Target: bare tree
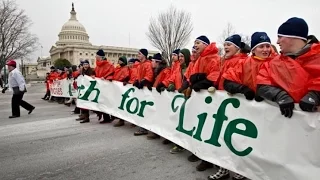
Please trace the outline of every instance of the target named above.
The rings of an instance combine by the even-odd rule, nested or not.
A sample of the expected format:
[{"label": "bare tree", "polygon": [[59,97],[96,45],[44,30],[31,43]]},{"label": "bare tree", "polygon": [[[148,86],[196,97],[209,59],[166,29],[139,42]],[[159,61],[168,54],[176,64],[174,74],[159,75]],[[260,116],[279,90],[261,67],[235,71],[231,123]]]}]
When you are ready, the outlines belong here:
[{"label": "bare tree", "polygon": [[24,10],[19,9],[18,6],[14,0],[2,0],[0,4],[0,56],[1,54],[0,63],[0,71],[4,67],[5,63],[8,59],[17,59],[26,57],[37,49],[38,38],[34,35],[29,32],[29,29],[31,25],[31,21],[27,15],[26,16]]},{"label": "bare tree", "polygon": [[[226,27],[223,31],[221,35],[219,37],[218,41],[221,45],[219,48],[218,46],[219,50],[219,54],[221,57],[224,53],[222,45],[224,44],[225,39],[226,39],[232,35],[237,34],[234,26],[230,23],[228,23]],[[250,36],[245,35],[243,34],[239,34],[241,37],[242,42],[243,42],[250,46],[251,40]]]},{"label": "bare tree", "polygon": [[176,9],[175,7],[171,6],[166,12],[160,13],[156,19],[154,18],[150,18],[149,31],[146,33],[152,45],[161,51],[163,56],[170,65],[171,63],[171,53],[176,49],[181,48],[185,46],[189,40],[191,33],[193,29],[193,25],[191,21],[191,14],[187,12],[180,10]]}]

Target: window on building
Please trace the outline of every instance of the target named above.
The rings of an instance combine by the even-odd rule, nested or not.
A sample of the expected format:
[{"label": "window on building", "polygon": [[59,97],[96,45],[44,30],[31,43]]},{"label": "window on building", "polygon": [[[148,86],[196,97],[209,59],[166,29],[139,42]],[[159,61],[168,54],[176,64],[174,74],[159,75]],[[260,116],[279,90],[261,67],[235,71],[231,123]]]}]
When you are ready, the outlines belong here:
[{"label": "window on building", "polygon": [[82,53],[79,54],[82,55]]},{"label": "window on building", "polygon": [[94,56],[94,54],[91,54],[91,56]]},{"label": "window on building", "polygon": [[88,56],[88,53],[86,53],[86,56]]},{"label": "window on building", "polygon": [[46,67],[46,63],[45,62],[41,65],[44,67]]}]

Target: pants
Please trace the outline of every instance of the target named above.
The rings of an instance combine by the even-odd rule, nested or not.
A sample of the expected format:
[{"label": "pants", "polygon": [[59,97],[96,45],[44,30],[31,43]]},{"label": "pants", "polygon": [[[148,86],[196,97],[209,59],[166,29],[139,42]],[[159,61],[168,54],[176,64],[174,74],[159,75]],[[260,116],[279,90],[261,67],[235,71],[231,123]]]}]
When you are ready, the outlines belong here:
[{"label": "pants", "polygon": [[89,115],[89,110],[85,109],[81,109],[81,114],[88,115]]},{"label": "pants", "polygon": [[4,88],[2,79],[0,77],[0,87],[3,88]]},{"label": "pants", "polygon": [[29,111],[30,111],[35,107],[31,105],[30,104],[23,100],[23,95],[25,94],[21,93],[23,94],[13,94],[12,99],[11,105],[12,109],[12,115],[14,116],[18,116],[19,118],[20,114],[20,106],[21,106],[25,109]]}]

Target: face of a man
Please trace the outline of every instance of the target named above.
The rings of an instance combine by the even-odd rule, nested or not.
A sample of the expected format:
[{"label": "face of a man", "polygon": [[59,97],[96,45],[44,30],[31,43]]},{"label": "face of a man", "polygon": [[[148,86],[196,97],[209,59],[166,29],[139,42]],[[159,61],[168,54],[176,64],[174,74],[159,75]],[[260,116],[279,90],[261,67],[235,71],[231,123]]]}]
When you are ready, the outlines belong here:
[{"label": "face of a man", "polygon": [[83,66],[84,69],[88,69],[89,68],[89,64],[88,63],[84,63]]},{"label": "face of a man", "polygon": [[140,52],[138,52],[138,58],[141,62],[142,61],[145,59],[145,56]]},{"label": "face of a man", "polygon": [[293,45],[293,42],[294,38],[293,38],[278,36],[277,44],[279,44],[281,52],[285,54],[288,53],[294,53],[290,51],[292,50],[291,49]]},{"label": "face of a man", "polygon": [[12,66],[8,66],[9,73],[10,72],[15,69],[14,68],[13,66]]},{"label": "face of a man", "polygon": [[202,53],[207,46],[207,45],[200,41],[199,40],[195,40],[194,45],[194,47],[197,53],[200,54]]}]

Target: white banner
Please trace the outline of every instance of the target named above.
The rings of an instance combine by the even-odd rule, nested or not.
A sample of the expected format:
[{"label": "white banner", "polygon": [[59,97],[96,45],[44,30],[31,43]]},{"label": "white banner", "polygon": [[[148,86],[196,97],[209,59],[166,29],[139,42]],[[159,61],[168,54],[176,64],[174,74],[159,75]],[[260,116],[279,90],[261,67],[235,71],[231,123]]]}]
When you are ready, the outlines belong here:
[{"label": "white banner", "polygon": [[200,158],[241,174],[253,180],[318,180],[320,176],[320,123],[320,113],[307,113],[300,111],[295,111],[293,117],[289,119],[282,116],[278,107],[262,102],[248,101],[240,95],[232,97],[222,91],[218,91],[213,94],[203,91],[199,93],[193,92],[191,98],[186,101],[180,93],[164,92],[160,95],[155,89],[151,93],[148,89],[139,90],[130,85],[124,86],[118,82],[103,81],[86,76],[81,81],[77,103],[79,107],[108,113],[154,132],[189,150]]},{"label": "white banner", "polygon": [[52,96],[57,97],[69,97],[67,98],[73,97],[77,97],[77,90],[73,87],[74,80],[62,79],[64,80],[59,80],[53,81],[53,83],[49,85],[50,87],[50,92]]}]

